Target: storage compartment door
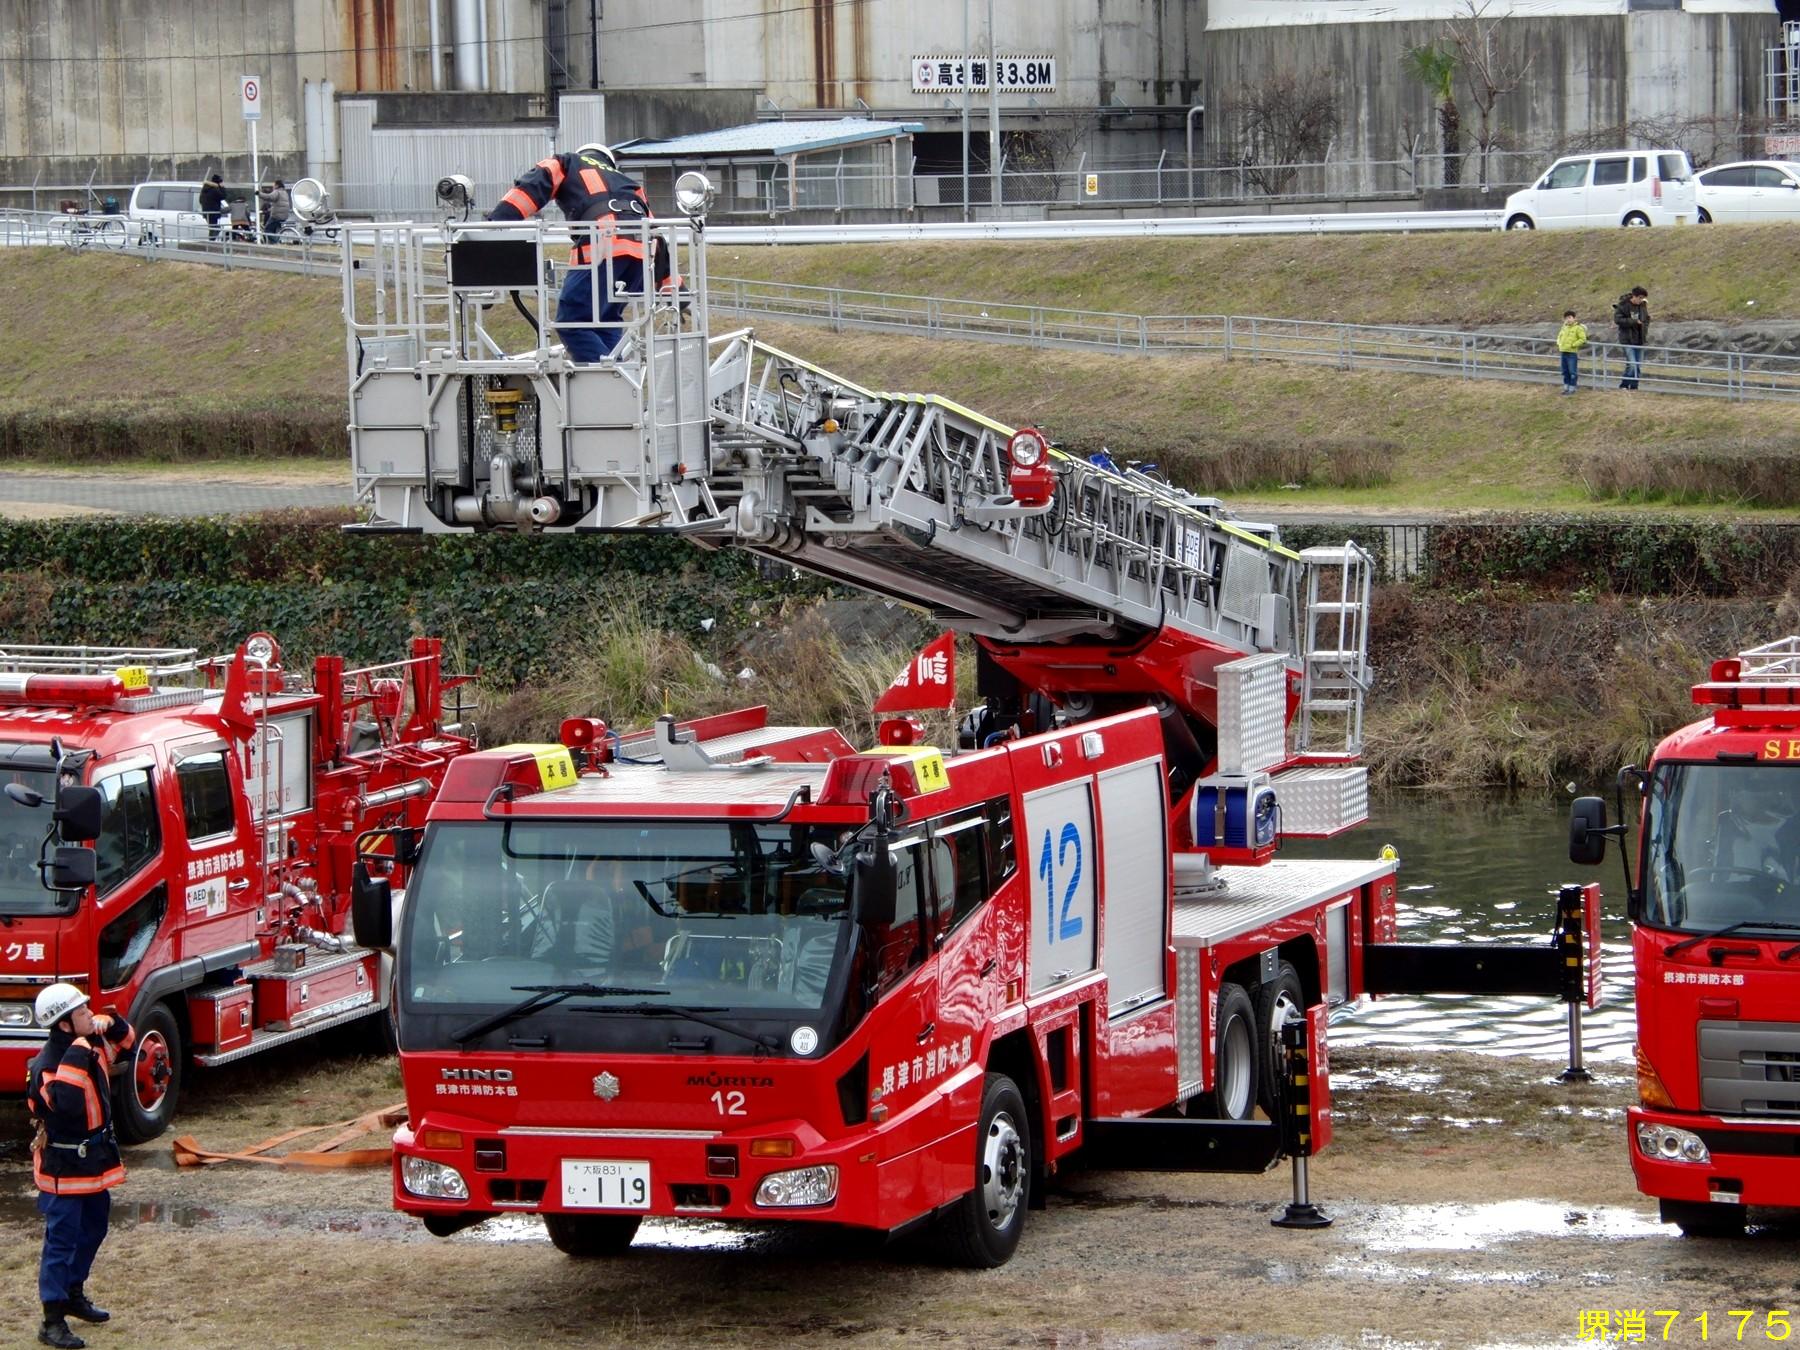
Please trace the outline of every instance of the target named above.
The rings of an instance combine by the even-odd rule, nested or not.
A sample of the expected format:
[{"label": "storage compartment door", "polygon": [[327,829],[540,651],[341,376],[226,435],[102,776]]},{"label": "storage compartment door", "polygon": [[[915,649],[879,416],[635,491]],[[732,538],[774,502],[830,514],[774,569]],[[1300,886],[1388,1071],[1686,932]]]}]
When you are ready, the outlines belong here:
[{"label": "storage compartment door", "polygon": [[1169,902],[1165,799],[1160,762],[1148,761],[1098,775],[1104,916],[1103,967],[1108,978],[1110,1015],[1115,1017],[1162,998],[1166,991],[1166,940]]},{"label": "storage compartment door", "polygon": [[1096,855],[1091,791],[1088,779],[1038,790],[1024,797],[1025,827],[1021,861],[1029,871],[1031,888],[1031,955],[1029,989],[1034,994],[1096,969]]}]

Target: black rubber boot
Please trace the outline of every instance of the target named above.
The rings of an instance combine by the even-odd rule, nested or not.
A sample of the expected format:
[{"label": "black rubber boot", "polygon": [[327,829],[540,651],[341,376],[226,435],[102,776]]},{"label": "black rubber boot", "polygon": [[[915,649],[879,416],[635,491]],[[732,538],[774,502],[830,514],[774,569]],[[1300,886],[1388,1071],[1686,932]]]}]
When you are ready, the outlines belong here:
[{"label": "black rubber boot", "polygon": [[71,1331],[65,1319],[67,1305],[62,1302],[49,1302],[43,1304],[44,1321],[39,1330],[37,1339],[41,1344],[64,1350],[84,1350],[86,1342]]},{"label": "black rubber boot", "polygon": [[64,1303],[66,1315],[93,1324],[104,1323],[110,1321],[110,1312],[93,1304],[85,1294],[83,1286],[78,1285],[71,1289]]}]

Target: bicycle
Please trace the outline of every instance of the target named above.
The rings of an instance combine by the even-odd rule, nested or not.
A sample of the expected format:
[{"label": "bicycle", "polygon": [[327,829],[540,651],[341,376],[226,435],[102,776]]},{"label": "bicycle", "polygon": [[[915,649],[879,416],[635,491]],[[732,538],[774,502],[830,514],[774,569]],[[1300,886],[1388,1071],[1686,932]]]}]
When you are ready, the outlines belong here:
[{"label": "bicycle", "polygon": [[64,210],[63,243],[70,251],[81,251],[94,246],[115,251],[125,249],[127,242],[127,233],[124,220],[116,215],[96,215],[76,210]]}]

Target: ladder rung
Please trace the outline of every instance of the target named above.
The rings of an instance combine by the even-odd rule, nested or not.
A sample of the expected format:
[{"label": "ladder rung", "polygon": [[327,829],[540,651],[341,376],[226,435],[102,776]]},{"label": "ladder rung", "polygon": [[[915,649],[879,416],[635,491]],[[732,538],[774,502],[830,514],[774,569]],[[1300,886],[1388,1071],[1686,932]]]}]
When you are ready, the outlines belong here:
[{"label": "ladder rung", "polygon": [[1306,659],[1310,662],[1341,664],[1357,663],[1364,659],[1362,651],[1352,650],[1321,649],[1307,652]]}]

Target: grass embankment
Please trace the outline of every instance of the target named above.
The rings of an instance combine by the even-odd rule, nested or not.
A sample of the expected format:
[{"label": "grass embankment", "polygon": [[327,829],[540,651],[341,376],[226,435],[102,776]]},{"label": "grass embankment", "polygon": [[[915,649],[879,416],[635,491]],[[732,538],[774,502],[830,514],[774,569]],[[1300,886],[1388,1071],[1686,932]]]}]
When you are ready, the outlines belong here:
[{"label": "grass embankment", "polygon": [[[766,336],[847,376],[885,388],[939,392],[1013,423],[1038,422],[1071,447],[1160,460],[1179,481],[1256,507],[1391,512],[1585,507],[1643,483],[1642,465],[1657,465],[1665,482],[1699,481],[1665,500],[1716,500],[1718,510],[1780,500],[1786,450],[1800,435],[1800,407],[1658,396],[1625,401],[1608,390],[1568,401],[1542,387],[1196,358],[1129,358],[764,325]],[[1793,229],[1775,226],[1715,230],[967,244],[714,250],[716,274],[1154,313],[1234,312],[1350,321],[1470,325],[1545,322],[1573,303],[1605,330],[1605,304],[1634,280],[1651,286],[1657,319],[1800,318],[1800,281],[1787,265]],[[0,256],[0,285],[17,298],[13,345],[20,357],[0,375],[0,455],[36,463],[342,455],[344,364],[336,285],[319,279],[17,249]]]},{"label": "grass embankment", "polygon": [[344,349],[336,285],[290,275],[68,253],[49,249],[0,249],[0,294],[8,295],[7,360],[0,369],[0,458],[51,464],[103,460],[170,462],[203,459],[270,461],[345,454]]},{"label": "grass embankment", "polygon": [[1558,323],[1568,307],[1610,334],[1611,305],[1635,283],[1647,286],[1657,322],[1800,319],[1800,278],[1791,265],[1800,225],[1770,225],[1684,230],[1219,237],[1156,239],[755,247],[714,244],[708,258],[712,274],[898,293],[948,296],[1146,315],[1234,314],[1358,323],[1471,326]]}]

